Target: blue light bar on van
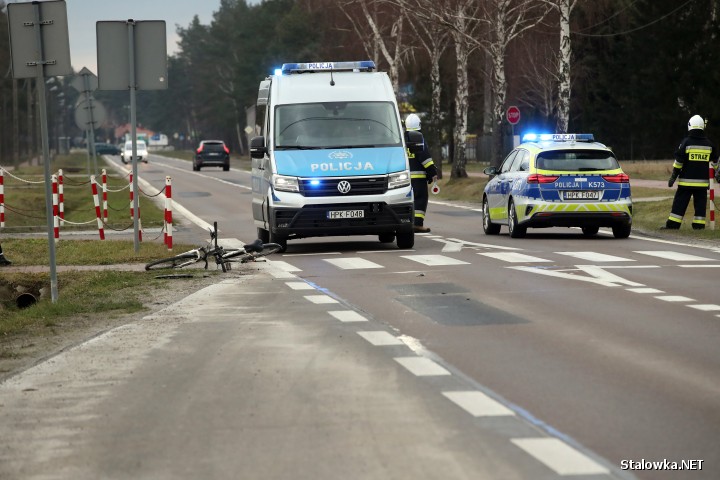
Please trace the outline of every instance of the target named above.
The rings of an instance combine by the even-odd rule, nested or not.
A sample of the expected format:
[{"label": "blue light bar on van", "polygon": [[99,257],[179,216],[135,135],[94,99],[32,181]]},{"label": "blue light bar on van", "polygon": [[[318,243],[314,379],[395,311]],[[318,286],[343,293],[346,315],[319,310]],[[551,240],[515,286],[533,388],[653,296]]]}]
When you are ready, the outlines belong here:
[{"label": "blue light bar on van", "polygon": [[550,141],[560,142],[565,141],[582,141],[593,142],[594,138],[593,134],[542,134],[528,133],[523,136],[522,141],[525,142]]},{"label": "blue light bar on van", "polygon": [[282,74],[287,74],[308,72],[329,71],[347,71],[362,72],[360,71],[370,72],[376,69],[376,64],[372,61],[356,61],[354,62],[318,62],[296,63],[291,63],[283,64],[281,70]]}]

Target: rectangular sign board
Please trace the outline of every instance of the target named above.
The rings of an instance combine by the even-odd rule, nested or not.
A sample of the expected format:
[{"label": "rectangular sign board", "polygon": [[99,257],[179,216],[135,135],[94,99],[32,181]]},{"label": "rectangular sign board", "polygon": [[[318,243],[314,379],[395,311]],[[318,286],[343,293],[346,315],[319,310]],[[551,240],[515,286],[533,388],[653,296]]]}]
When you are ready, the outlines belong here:
[{"label": "rectangular sign board", "polygon": [[97,37],[97,59],[99,90],[128,90],[130,86],[130,28],[129,24],[133,22],[135,70],[135,87],[139,90],[161,90],[167,88],[167,42],[165,21],[100,21],[96,23]]},{"label": "rectangular sign board", "polygon": [[[65,1],[46,1],[29,3],[12,3],[7,5],[8,9],[13,78],[34,78],[38,76],[37,65],[41,60],[45,62],[44,76],[66,76],[72,73],[70,53],[66,5]],[[35,5],[39,5],[43,54],[44,58],[40,58],[40,47],[37,40],[37,33],[35,27]]]}]

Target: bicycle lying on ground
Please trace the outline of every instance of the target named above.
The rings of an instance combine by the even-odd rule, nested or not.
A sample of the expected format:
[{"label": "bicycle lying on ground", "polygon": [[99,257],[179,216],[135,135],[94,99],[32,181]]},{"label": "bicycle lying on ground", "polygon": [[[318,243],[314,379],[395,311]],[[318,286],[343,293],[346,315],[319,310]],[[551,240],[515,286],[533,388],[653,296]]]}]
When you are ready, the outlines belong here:
[{"label": "bicycle lying on ground", "polygon": [[231,263],[247,263],[280,251],[282,247],[275,243],[264,243],[259,239],[240,248],[225,248],[218,245],[217,222],[213,223],[213,229],[209,229],[210,239],[207,245],[167,258],[150,262],[145,265],[145,270],[178,269],[201,262],[205,263],[204,269],[208,269],[208,258],[213,257],[217,265],[225,272],[231,269]]}]

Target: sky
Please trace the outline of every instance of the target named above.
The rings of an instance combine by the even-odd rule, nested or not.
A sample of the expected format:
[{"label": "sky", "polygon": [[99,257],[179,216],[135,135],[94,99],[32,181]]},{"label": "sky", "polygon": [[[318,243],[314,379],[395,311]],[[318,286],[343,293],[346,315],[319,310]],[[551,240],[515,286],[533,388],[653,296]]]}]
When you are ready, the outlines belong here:
[{"label": "sky", "polygon": [[[170,55],[177,51],[177,42],[176,25],[186,28],[197,13],[202,24],[209,24],[212,20],[212,14],[219,9],[220,0],[66,0],[71,61],[74,70],[79,71],[85,66],[97,75],[96,21],[124,21],[128,19],[141,20],[164,20],[166,24],[166,32],[168,39],[167,48]],[[28,0],[20,2],[5,0],[9,3],[24,3]]]}]

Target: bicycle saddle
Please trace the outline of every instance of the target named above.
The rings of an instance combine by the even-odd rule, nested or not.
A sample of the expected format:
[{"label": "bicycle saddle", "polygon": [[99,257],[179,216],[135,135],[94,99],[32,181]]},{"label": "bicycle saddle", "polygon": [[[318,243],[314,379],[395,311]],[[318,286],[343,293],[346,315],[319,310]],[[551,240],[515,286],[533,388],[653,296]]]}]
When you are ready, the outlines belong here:
[{"label": "bicycle saddle", "polygon": [[248,252],[255,252],[257,253],[262,252],[263,248],[263,243],[260,239],[256,239],[255,241],[249,244],[244,245],[244,249]]}]

